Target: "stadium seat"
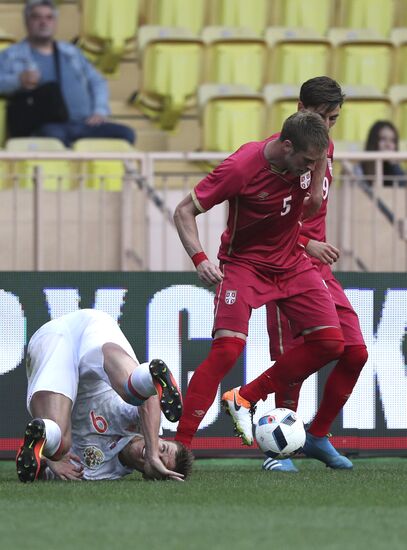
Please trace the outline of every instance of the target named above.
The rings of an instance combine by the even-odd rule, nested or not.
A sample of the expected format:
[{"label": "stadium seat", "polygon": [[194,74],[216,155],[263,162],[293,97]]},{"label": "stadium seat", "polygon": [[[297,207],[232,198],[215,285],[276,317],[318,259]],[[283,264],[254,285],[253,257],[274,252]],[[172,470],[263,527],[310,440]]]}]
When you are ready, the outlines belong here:
[{"label": "stadium seat", "polygon": [[253,31],[237,28],[209,26],[203,30],[202,37],[206,45],[205,58],[206,69],[205,74],[205,82],[211,83],[234,84],[245,84],[259,92],[264,82],[264,75],[267,51],[267,47],[265,41],[257,36]]},{"label": "stadium seat", "polygon": [[389,96],[392,102],[394,110],[394,115],[393,120],[399,132],[401,140],[407,140],[407,85],[405,84],[403,85],[395,85],[390,88],[389,92]]},{"label": "stadium seat", "polygon": [[16,41],[14,37],[2,29],[0,27],[0,51],[8,47],[14,43]]},{"label": "stadium seat", "polygon": [[333,58],[333,77],[344,85],[370,85],[382,92],[386,91],[391,81],[391,71],[394,58],[394,46],[390,40],[382,39],[376,32],[366,29],[351,29],[331,28],[328,32],[328,37],[335,46]]},{"label": "stadium seat", "polygon": [[249,141],[264,139],[265,135],[265,114],[266,108],[263,96],[244,85],[229,85],[205,84],[199,87],[198,93],[202,130],[202,150],[206,151],[229,152],[236,150],[242,144]]},{"label": "stadium seat", "polygon": [[395,64],[394,75],[393,80],[395,84],[407,85],[407,27],[401,27],[392,29],[391,34],[391,39],[395,47]]},{"label": "stadium seat", "polygon": [[274,0],[272,3],[272,23],[274,26],[289,27],[294,27],[311,29],[323,35],[325,35],[331,24],[334,0],[307,0],[305,3],[304,0]]},{"label": "stadium seat", "polygon": [[391,119],[392,115],[392,106],[389,98],[372,87],[368,86],[343,86],[343,90],[346,96],[346,100],[341,110],[341,114],[332,130],[332,134],[335,141],[342,140],[365,143],[370,128],[375,121],[382,119]]},{"label": "stadium seat", "polygon": [[358,29],[371,29],[379,33],[382,38],[388,37],[393,26],[395,13],[395,0],[339,0],[339,5],[337,10],[338,16],[334,26]]},{"label": "stadium seat", "polygon": [[83,49],[84,53],[95,65],[101,71],[106,74],[113,74],[117,71],[120,61],[125,54],[134,51],[138,22],[139,0],[96,0],[81,0],[81,31],[78,45]]},{"label": "stadium seat", "polygon": [[145,114],[158,123],[162,130],[171,130],[175,128],[184,109],[196,105],[196,92],[202,76],[204,47],[202,39],[185,29],[154,26],[142,26],[139,30],[139,45],[141,69],[141,83],[140,88],[133,103]]},{"label": "stadium seat", "polygon": [[[33,187],[33,183],[34,167],[39,165],[42,169],[43,179],[43,189],[51,191],[68,190],[73,187],[70,162],[62,160],[24,160],[20,161],[12,161],[9,165],[11,176],[17,177],[20,188],[31,190]],[[8,140],[5,147],[6,151],[15,152],[61,152],[67,150],[59,140],[52,138],[14,138]]]},{"label": "stadium seat", "polygon": [[282,125],[286,118],[297,111],[298,101],[300,86],[295,85],[269,84],[263,88],[263,95],[267,104],[267,133],[270,135],[281,130]]},{"label": "stadium seat", "polygon": [[328,70],[331,50],[330,42],[325,38],[312,30],[308,29],[304,29],[283,27],[268,27],[265,35],[266,41],[269,47],[269,62],[266,71],[266,83],[293,84],[298,84],[316,75],[327,74]]},{"label": "stadium seat", "polygon": [[243,27],[252,30],[258,36],[262,36],[269,22],[269,15],[271,3],[269,0],[211,0],[209,4],[209,20],[211,25],[219,26],[238,27]]},{"label": "stadium seat", "polygon": [[206,2],[203,0],[180,0],[148,0],[146,7],[146,12],[145,17],[147,25],[155,25],[167,27],[182,27],[188,29],[195,34],[199,34],[204,26],[205,18],[205,10]]},{"label": "stadium seat", "polygon": [[[125,173],[124,162],[115,160],[96,160],[92,161],[79,162],[78,176],[84,178],[84,187],[92,189],[103,189],[107,191],[121,191],[122,187],[122,180]],[[134,152],[134,148],[126,141],[117,139],[97,139],[86,138],[75,141],[73,151],[90,153],[93,152],[118,152],[129,153]]]}]

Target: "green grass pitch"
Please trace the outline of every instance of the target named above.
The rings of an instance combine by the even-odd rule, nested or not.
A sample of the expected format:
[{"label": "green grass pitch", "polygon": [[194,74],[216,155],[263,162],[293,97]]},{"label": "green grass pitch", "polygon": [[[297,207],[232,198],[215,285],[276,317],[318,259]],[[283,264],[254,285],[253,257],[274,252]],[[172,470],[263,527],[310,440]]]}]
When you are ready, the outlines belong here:
[{"label": "green grass pitch", "polygon": [[165,482],[144,482],[138,473],[120,481],[102,482],[50,482],[25,485],[16,480],[13,462],[0,462],[0,546],[2,550],[35,550],[120,549],[125,548],[155,550],[274,550],[278,549],[347,550],[395,550],[407,548],[407,459],[356,459],[354,471],[329,471],[319,462],[311,460],[296,460],[300,474],[262,472],[260,459],[196,460],[193,477],[187,483]]}]

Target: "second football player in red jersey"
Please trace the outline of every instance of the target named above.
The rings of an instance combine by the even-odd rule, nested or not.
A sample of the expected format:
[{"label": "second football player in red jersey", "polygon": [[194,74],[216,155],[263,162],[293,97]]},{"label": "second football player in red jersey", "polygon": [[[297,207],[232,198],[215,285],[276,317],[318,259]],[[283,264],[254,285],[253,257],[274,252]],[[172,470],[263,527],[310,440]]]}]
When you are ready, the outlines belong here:
[{"label": "second football player in red jersey", "polygon": [[[278,358],[259,399],[271,392],[283,391],[288,384],[300,381],[343,353],[343,337],[335,307],[329,292],[319,272],[298,244],[303,203],[311,184],[311,173],[316,170],[319,179],[325,173],[326,157],[329,141],[327,128],[319,115],[307,111],[296,113],[286,120],[280,134],[263,141],[245,144],[198,184],[194,189],[176,208],[174,219],[183,245],[195,264],[200,279],[208,284],[217,284],[215,303],[214,338],[209,355],[195,371],[188,387],[184,404],[184,412],[179,423],[176,439],[189,446],[200,423],[213,401],[219,384],[234,365],[244,348],[252,309],[273,301],[277,303],[290,321],[294,332],[304,336],[304,343]],[[210,261],[202,250],[195,218],[199,214],[226,200],[229,204],[228,226],[222,235],[218,257],[220,261],[219,267]],[[238,427],[245,444],[252,444],[251,419],[249,419],[250,430]]]},{"label": "second football player in red jersey", "polygon": [[[304,221],[301,229],[300,242],[310,256],[313,264],[319,269],[335,303],[345,341],[344,353],[328,377],[319,409],[308,430],[305,451],[308,455],[320,459],[332,468],[344,469],[352,467],[352,463],[346,458],[338,454],[326,437],[333,422],[351,394],[368,356],[366,347],[357,316],[341,286],[332,273],[330,266],[338,257],[339,251],[334,247],[326,242],[326,219],[329,190],[332,180],[333,142],[328,149],[328,162],[323,183],[323,203],[316,215]],[[320,115],[328,128],[333,127],[339,115],[344,98],[341,88],[337,82],[326,76],[311,78],[302,85],[298,105],[299,110],[307,109]],[[302,343],[303,339],[294,337],[288,320],[275,302],[267,304],[267,318],[271,357],[275,360],[283,353]],[[285,391],[276,393],[276,406],[297,410],[301,383],[288,387]],[[290,459],[280,460],[266,459],[262,468],[277,471],[298,471]]]}]

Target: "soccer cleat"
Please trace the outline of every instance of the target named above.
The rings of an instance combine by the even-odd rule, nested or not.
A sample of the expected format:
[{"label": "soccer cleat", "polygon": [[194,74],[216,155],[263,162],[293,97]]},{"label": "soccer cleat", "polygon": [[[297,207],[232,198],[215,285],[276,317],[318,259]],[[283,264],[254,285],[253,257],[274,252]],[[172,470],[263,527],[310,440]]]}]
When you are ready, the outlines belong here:
[{"label": "soccer cleat", "polygon": [[25,483],[35,481],[39,475],[41,467],[41,454],[45,441],[45,422],[41,419],[37,418],[32,420],[27,424],[25,432],[23,444],[20,448],[17,454],[16,459],[17,474],[20,480]]},{"label": "soccer cleat", "polygon": [[181,393],[175,380],[166,364],[161,359],[154,359],[150,362],[149,367],[150,373],[159,398],[161,410],[167,419],[172,422],[177,422],[180,418],[182,413],[183,405]]},{"label": "soccer cleat", "polygon": [[271,458],[266,458],[262,466],[262,470],[282,472],[296,473],[299,471],[292,461],[288,458],[279,460]]},{"label": "soccer cleat", "polygon": [[327,436],[321,437],[317,437],[307,432],[306,439],[303,449],[304,454],[308,457],[317,459],[325,463],[327,467],[334,469],[352,469],[354,464],[346,457],[339,454],[338,452],[330,442]]},{"label": "soccer cleat", "polygon": [[253,438],[252,421],[255,410],[251,403],[240,396],[239,391],[240,387],[227,391],[222,396],[222,405],[226,413],[232,417],[235,431],[239,437],[241,437],[243,444],[250,446],[253,444]]}]

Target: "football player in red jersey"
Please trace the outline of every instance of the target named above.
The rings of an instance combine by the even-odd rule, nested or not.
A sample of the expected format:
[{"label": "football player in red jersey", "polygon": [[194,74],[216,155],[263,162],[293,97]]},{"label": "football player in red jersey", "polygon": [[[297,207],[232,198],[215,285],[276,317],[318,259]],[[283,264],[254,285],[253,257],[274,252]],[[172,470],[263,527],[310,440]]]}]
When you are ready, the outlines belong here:
[{"label": "football player in red jersey", "polygon": [[[289,353],[281,356],[273,367],[273,373],[266,371],[267,381],[253,397],[253,401],[266,397],[268,393],[284,390],[288,384],[303,380],[329,362],[341,356],[343,352],[343,337],[334,303],[319,271],[298,244],[304,202],[311,187],[311,175],[314,171],[314,182],[322,183],[326,168],[326,157],[329,144],[328,130],[320,115],[307,111],[292,114],[284,123],[281,133],[259,142],[247,143],[226,159],[211,173],[197,184],[193,191],[176,207],[174,219],[183,245],[196,267],[199,278],[208,285],[217,285],[215,300],[215,315],[212,346],[208,356],[195,371],[187,389],[183,414],[179,423],[176,439],[188,446],[215,397],[219,383],[233,367],[244,348],[252,309],[274,301],[286,314],[296,335],[304,335],[304,342]],[[220,265],[216,265],[206,257],[199,239],[196,216],[225,201],[229,203],[229,215],[226,229],[222,235],[218,257]],[[247,412],[243,427],[240,420],[235,424],[245,444],[253,444],[250,404],[248,409],[238,404],[238,411]],[[251,401],[246,397],[242,402]]]},{"label": "football player in red jersey", "polygon": [[[327,438],[330,427],[350,396],[368,356],[358,317],[339,283],[335,278],[329,266],[339,258],[339,251],[326,241],[326,219],[329,191],[332,180],[332,168],[334,147],[331,140],[328,152],[328,161],[323,184],[323,198],[322,205],[317,214],[303,221],[299,241],[311,258],[312,263],[318,268],[330,292],[335,304],[345,340],[344,352],[328,378],[320,406],[314,419],[308,429],[305,453],[326,463],[329,467],[341,469],[352,468],[352,463],[345,457],[339,455]],[[329,130],[334,126],[339,115],[344,98],[341,88],[337,82],[325,75],[307,80],[301,87],[298,106],[299,110],[308,110],[319,114]],[[267,321],[270,340],[270,353],[273,360],[277,359],[282,354],[303,342],[302,337],[294,338],[289,321],[276,303],[267,303]],[[297,410],[301,382],[275,394],[276,406]],[[268,457],[262,467],[269,470],[297,472],[296,468],[290,459],[278,461]]]}]

